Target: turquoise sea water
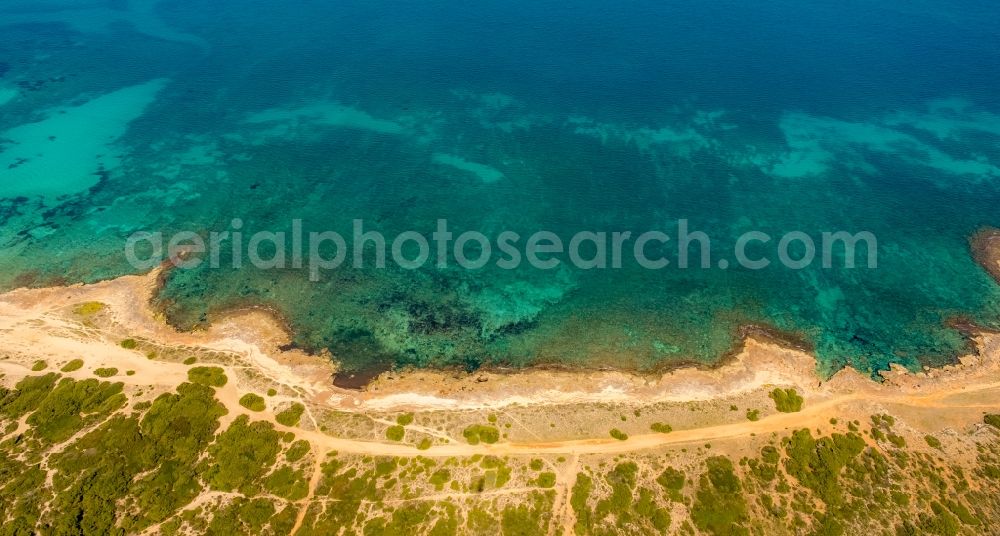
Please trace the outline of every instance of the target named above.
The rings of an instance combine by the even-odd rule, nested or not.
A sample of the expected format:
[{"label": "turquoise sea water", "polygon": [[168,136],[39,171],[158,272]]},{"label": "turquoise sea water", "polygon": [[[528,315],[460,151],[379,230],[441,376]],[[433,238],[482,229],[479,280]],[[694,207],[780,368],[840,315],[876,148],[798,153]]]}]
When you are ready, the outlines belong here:
[{"label": "turquoise sea water", "polygon": [[[712,237],[712,268],[647,270],[628,263],[618,270],[461,268],[343,267],[312,282],[307,271],[236,268],[224,251],[221,266],[173,271],[157,301],[174,324],[190,330],[233,307],[264,303],[284,313],[303,348],[328,349],[352,371],[402,365],[467,367],[553,363],[645,369],[688,360],[715,362],[737,343],[740,325],[765,325],[809,341],[827,373],[848,364],[870,373],[897,362],[910,367],[945,363],[965,349],[966,340],[947,323],[957,317],[1000,328],[1000,288],[972,259],[967,238],[983,226],[1000,226],[1000,5],[982,0],[855,2],[790,1],[465,2],[318,2],[150,0],[8,0],[0,4],[0,288],[96,280],[137,272],[122,254],[126,238],[136,232],[226,231],[238,217],[246,231],[290,232],[296,218],[309,230],[351,233],[354,218],[390,236],[410,229],[429,235],[444,218],[456,234],[551,231],[567,238],[580,231],[675,231],[679,218]],[[871,231],[878,239],[878,269],[718,268],[715,259],[732,259],[735,239],[749,230],[773,234]]]}]

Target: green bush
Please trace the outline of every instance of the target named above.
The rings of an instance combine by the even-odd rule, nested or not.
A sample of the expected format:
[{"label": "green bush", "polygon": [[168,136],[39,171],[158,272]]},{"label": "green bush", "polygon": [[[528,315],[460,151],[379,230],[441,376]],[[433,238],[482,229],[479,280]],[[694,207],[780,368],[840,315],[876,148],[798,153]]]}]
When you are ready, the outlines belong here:
[{"label": "green bush", "polygon": [[760,421],[760,411],[756,409],[750,410],[748,409],[746,413],[746,418],[750,421]]},{"label": "green bush", "polygon": [[[26,420],[30,428],[23,441],[0,444],[0,511],[2,515],[0,534],[135,534],[168,518],[193,500],[202,490],[196,464],[212,440],[224,409],[214,398],[210,388],[187,383],[178,387],[176,394],[163,394],[154,401],[138,402],[130,413],[119,412],[126,402],[121,383],[102,382],[94,378],[78,381],[52,374],[21,380],[13,391],[0,390],[0,415],[30,414]],[[38,470],[36,454],[53,443],[61,443],[74,437],[73,442],[48,453],[46,471]],[[33,467],[17,460],[13,453],[28,455]],[[131,505],[126,515],[121,504]]]},{"label": "green bush", "polygon": [[593,523],[593,511],[588,505],[590,495],[593,489],[593,479],[586,474],[582,472],[577,474],[576,482],[573,487],[570,499],[570,504],[577,518],[577,522],[574,528],[576,534],[585,534],[590,532],[590,527]]},{"label": "green bush", "polygon": [[552,472],[543,472],[538,476],[537,481],[537,485],[542,488],[553,488],[556,483],[556,474]]},{"label": "green bush", "polygon": [[287,461],[293,463],[303,458],[311,449],[309,442],[302,440],[294,441],[285,454]]},{"label": "green bush", "polygon": [[264,479],[263,485],[265,490],[272,494],[290,501],[296,501],[305,498],[308,494],[308,483],[302,470],[296,470],[288,466],[282,466],[274,471]]},{"label": "green bush", "polygon": [[210,458],[204,462],[205,479],[213,489],[228,492],[236,491],[246,494],[253,494],[259,491],[261,482],[274,465],[281,448],[280,443],[281,433],[275,430],[271,424],[263,421],[250,422],[248,416],[244,415],[237,418],[216,440],[209,449]]},{"label": "green bush", "polygon": [[414,415],[411,413],[407,413],[397,417],[396,421],[398,425],[403,426],[407,426],[413,423],[414,419]]},{"label": "green bush", "polygon": [[668,424],[658,422],[651,425],[651,429],[653,432],[665,434],[669,433],[673,431],[672,426]]},{"label": "green bush", "polygon": [[34,427],[34,432],[51,444],[67,440],[82,429],[95,422],[99,422],[126,403],[126,397],[122,392],[123,384],[103,382],[94,379],[76,381],[67,378],[60,381],[39,403],[36,410],[27,418],[27,423]]},{"label": "green bush", "polygon": [[784,440],[787,457],[785,464],[786,472],[805,487],[814,491],[821,501],[832,507],[843,504],[842,487],[840,480],[842,470],[865,450],[866,443],[859,435],[852,433],[846,435],[836,434],[815,440],[808,429],[801,429],[793,433],[791,437]]},{"label": "green bush", "polygon": [[188,372],[188,377],[190,382],[211,387],[224,387],[228,381],[223,369],[218,367],[193,367]]},{"label": "green bush", "polygon": [[75,371],[81,369],[84,365],[83,359],[74,359],[63,366],[60,370],[67,373]]},{"label": "green bush", "polygon": [[1000,414],[989,414],[984,417],[985,424],[992,426],[996,428],[1000,429]]},{"label": "green bush", "polygon": [[610,431],[610,436],[615,439],[620,441],[624,441],[629,438],[628,434],[616,428],[615,428]]},{"label": "green bush", "polygon": [[290,407],[276,415],[276,421],[285,426],[292,427],[297,426],[306,408],[301,403],[293,403]]},{"label": "green bush", "polygon": [[35,372],[38,372],[43,370],[47,368],[47,364],[46,361],[42,360],[38,360],[32,365],[31,370]]},{"label": "green bush", "polygon": [[277,395],[277,390],[273,388],[269,388],[267,391],[267,396],[272,397]]},{"label": "green bush", "polygon": [[81,316],[90,316],[95,314],[101,311],[105,308],[105,304],[98,302],[87,302],[78,305],[74,310],[75,313]]},{"label": "green bush", "polygon": [[419,450],[429,450],[434,442],[429,438],[425,437],[415,446]]},{"label": "green bush", "polygon": [[403,440],[405,436],[405,427],[398,425],[389,427],[386,431],[386,438],[392,441],[399,442]]},{"label": "green bush", "polygon": [[138,344],[136,340],[129,338],[121,341],[120,346],[125,349],[132,350],[137,348]]},{"label": "green bush", "polygon": [[258,395],[252,393],[248,393],[240,398],[239,403],[241,406],[252,411],[259,412],[266,410],[266,403],[264,399]]},{"label": "green bush", "polygon": [[795,389],[785,389],[775,388],[769,395],[771,399],[775,402],[776,408],[779,412],[788,413],[792,413],[801,411],[803,405],[804,399],[797,393]]},{"label": "green bush", "polygon": [[750,534],[745,525],[749,520],[747,503],[743,495],[741,483],[730,460],[721,456],[706,459],[707,472],[700,477],[700,485],[696,495],[696,499],[691,509],[691,518],[697,528],[706,533],[720,535],[737,535]]},{"label": "green bush", "polygon": [[94,370],[94,374],[98,377],[107,378],[114,376],[118,374],[118,368],[99,368]]},{"label": "green bush", "polygon": [[185,359],[183,362],[184,365],[191,365],[197,362],[197,358],[192,356]]},{"label": "green bush", "polygon": [[446,469],[438,469],[430,476],[429,483],[433,485],[437,491],[443,490],[445,484],[447,484],[451,479],[450,471]]},{"label": "green bush", "polygon": [[674,467],[668,467],[657,477],[657,482],[667,490],[672,491],[679,491],[683,489],[686,477],[684,472],[673,468]]},{"label": "green bush", "polygon": [[478,424],[467,427],[463,432],[463,436],[469,444],[474,445],[481,443],[493,444],[499,441],[500,435],[499,430],[492,426]]}]

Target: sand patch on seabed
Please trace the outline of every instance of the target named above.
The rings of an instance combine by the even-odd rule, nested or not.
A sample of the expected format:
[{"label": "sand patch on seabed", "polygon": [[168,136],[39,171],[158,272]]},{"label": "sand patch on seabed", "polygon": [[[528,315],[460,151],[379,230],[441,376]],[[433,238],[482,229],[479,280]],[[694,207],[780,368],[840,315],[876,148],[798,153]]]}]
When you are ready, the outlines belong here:
[{"label": "sand patch on seabed", "polygon": [[164,78],[114,91],[77,106],[57,108],[46,112],[44,119],[12,128],[0,134],[0,197],[41,197],[48,201],[87,190],[99,182],[100,174],[112,171],[120,165],[120,158],[116,155],[115,144],[125,133],[130,123],[143,114],[167,82]]},{"label": "sand patch on seabed", "polygon": [[[78,357],[112,367],[118,359],[123,369],[135,369],[133,361],[146,357],[122,350],[118,343],[128,336],[171,347],[193,347],[232,354],[241,366],[274,383],[307,395],[311,403],[347,411],[368,411],[449,409],[453,410],[596,403],[654,404],[664,402],[692,402],[738,397],[775,386],[793,386],[810,399],[831,401],[838,398],[927,396],[936,390],[958,393],[967,386],[1000,383],[1000,335],[983,333],[977,340],[981,355],[963,357],[960,364],[913,374],[897,366],[882,375],[887,379],[881,385],[852,369],[845,369],[826,382],[818,378],[816,358],[803,352],[751,339],[737,357],[715,369],[685,368],[654,377],[621,372],[531,370],[507,374],[499,372],[467,373],[419,370],[385,374],[362,392],[339,389],[331,384],[335,367],[328,356],[311,356],[299,351],[281,349],[290,340],[286,331],[274,317],[261,310],[237,311],[219,320],[206,332],[180,333],[164,323],[148,306],[160,275],[157,271],[145,276],[129,276],[91,285],[13,291],[0,296],[0,335],[6,355],[29,359],[70,359]],[[74,305],[87,302],[103,302],[117,332],[88,329],[72,313]],[[143,378],[141,369],[129,381],[162,384],[158,377]],[[155,377],[157,367],[146,367]]]},{"label": "sand patch on seabed", "polygon": [[469,161],[457,155],[442,153],[435,153],[432,158],[433,162],[443,166],[447,166],[472,175],[479,179],[482,183],[487,184],[497,182],[505,178],[505,175],[499,170],[491,166],[479,163]]},{"label": "sand patch on seabed", "polygon": [[986,113],[972,113],[961,107],[957,112],[954,106],[932,105],[928,114],[915,114],[899,113],[882,122],[860,123],[799,113],[786,113],[779,123],[785,137],[788,151],[761,166],[763,171],[780,178],[803,178],[819,176],[828,171],[836,164],[845,165],[866,173],[875,173],[876,169],[864,159],[864,151],[892,155],[908,163],[922,166],[953,176],[959,176],[975,181],[1000,177],[1000,168],[981,155],[972,155],[968,158],[956,157],[929,142],[905,131],[904,128],[927,131],[939,138],[954,138],[961,133],[975,131],[995,134],[1000,128],[997,116]]},{"label": "sand patch on seabed", "polygon": [[253,114],[246,119],[244,123],[270,125],[270,129],[260,134],[265,138],[276,137],[286,137],[294,134],[304,126],[323,126],[355,129],[394,135],[402,134],[405,130],[404,126],[394,121],[377,118],[362,110],[328,101],[318,101],[304,106],[284,108],[273,108]]},{"label": "sand patch on seabed", "polygon": [[960,139],[963,134],[972,133],[985,133],[1000,137],[1000,116],[984,110],[977,110],[970,101],[960,98],[948,98],[931,101],[927,106],[927,112],[898,112],[884,121],[886,125],[897,127],[909,127],[925,131],[942,140],[949,140]]},{"label": "sand patch on seabed", "polygon": [[704,119],[714,115],[710,113],[700,111],[690,125],[668,126],[657,128],[642,127],[634,128],[616,124],[598,122],[587,117],[575,116],[568,118],[567,125],[575,134],[595,138],[606,144],[613,140],[624,143],[633,144],[642,152],[647,153],[659,147],[665,148],[675,155],[685,157],[696,151],[716,146],[717,142],[696,129],[696,127],[707,131],[723,129],[713,121]]}]

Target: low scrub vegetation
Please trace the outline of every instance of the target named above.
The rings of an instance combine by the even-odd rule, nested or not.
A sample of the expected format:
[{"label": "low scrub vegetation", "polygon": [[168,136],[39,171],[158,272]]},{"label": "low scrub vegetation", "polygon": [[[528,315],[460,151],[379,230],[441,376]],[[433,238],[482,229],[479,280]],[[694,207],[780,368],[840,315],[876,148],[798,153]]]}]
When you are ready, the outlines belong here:
[{"label": "low scrub vegetation", "polygon": [[769,394],[770,398],[774,401],[777,411],[785,413],[792,413],[801,411],[803,406],[804,400],[794,389],[786,389],[776,388]]},{"label": "low scrub vegetation", "polygon": [[240,398],[239,403],[241,406],[252,411],[259,412],[265,411],[267,407],[266,402],[261,396],[251,393],[247,393]]}]

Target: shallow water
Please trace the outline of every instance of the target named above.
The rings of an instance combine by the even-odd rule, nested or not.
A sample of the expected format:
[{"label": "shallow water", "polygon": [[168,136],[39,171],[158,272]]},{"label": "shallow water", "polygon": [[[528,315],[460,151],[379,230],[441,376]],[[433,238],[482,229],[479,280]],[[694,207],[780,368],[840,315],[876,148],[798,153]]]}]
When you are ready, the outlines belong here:
[{"label": "shallow water", "polygon": [[[290,232],[297,218],[308,231],[335,231],[350,237],[354,218],[390,237],[409,229],[429,236],[444,218],[455,234],[552,231],[567,240],[580,231],[663,231],[676,238],[678,219],[712,237],[711,268],[647,270],[627,261],[622,269],[459,268],[341,267],[311,282],[308,270],[237,268],[225,247],[219,265],[172,272],[159,300],[172,323],[195,328],[227,308],[262,302],[282,312],[296,331],[296,344],[313,349],[328,348],[352,370],[407,363],[422,366],[555,363],[647,369],[684,360],[715,361],[732,348],[740,325],[763,323],[813,344],[827,373],[848,363],[868,373],[898,362],[909,367],[948,362],[967,344],[946,322],[957,317],[1000,328],[1000,288],[972,259],[967,238],[982,226],[1000,225],[1000,62],[999,5],[982,1],[852,3],[774,1],[758,7],[741,2],[683,3],[511,2],[470,5],[452,1],[402,3],[230,1],[94,2],[16,0],[0,5],[0,287],[99,280],[137,271],[122,254],[126,239],[135,232],[228,231],[239,217],[244,231]],[[717,260],[733,258],[733,243],[746,231],[782,234],[869,231],[878,238],[878,269],[810,266],[720,269]],[[754,255],[774,254],[774,242]]]}]

